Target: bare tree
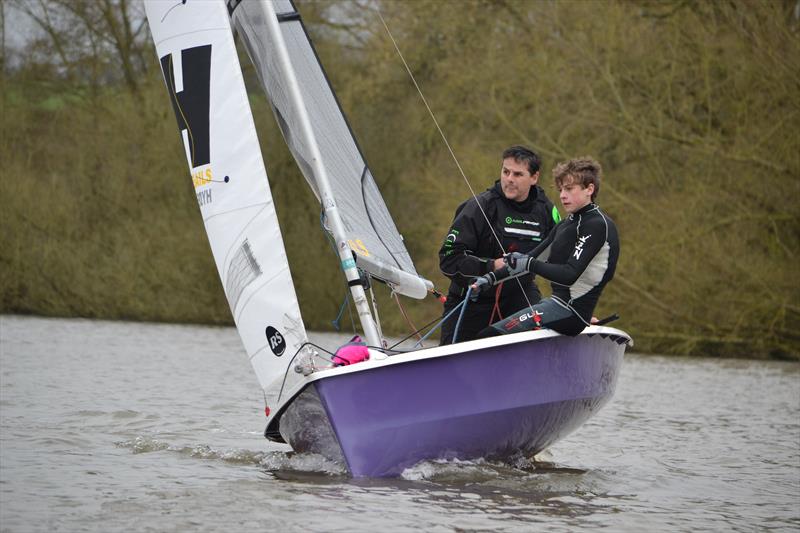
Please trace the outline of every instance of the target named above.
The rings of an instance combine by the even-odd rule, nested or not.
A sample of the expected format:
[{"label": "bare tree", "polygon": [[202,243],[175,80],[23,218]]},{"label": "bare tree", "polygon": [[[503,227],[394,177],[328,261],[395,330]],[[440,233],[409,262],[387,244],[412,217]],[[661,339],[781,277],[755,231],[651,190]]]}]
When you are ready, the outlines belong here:
[{"label": "bare tree", "polygon": [[89,78],[93,83],[106,82],[120,78],[133,93],[139,92],[141,74],[148,69],[144,53],[149,45],[147,41],[146,19],[139,3],[132,4],[127,0],[11,0],[11,6],[28,16],[43,33],[42,52],[39,60],[57,65],[64,76],[72,80]]}]

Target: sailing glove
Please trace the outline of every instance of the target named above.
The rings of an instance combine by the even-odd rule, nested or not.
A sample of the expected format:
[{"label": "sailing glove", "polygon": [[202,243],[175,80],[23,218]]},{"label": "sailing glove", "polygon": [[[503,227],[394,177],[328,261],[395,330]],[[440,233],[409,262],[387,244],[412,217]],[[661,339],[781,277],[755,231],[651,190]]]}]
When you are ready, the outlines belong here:
[{"label": "sailing glove", "polygon": [[494,284],[494,275],[490,273],[476,278],[472,285],[472,289],[470,295],[470,300],[475,302],[478,298],[479,294],[490,287]]},{"label": "sailing glove", "polygon": [[517,252],[513,252],[504,256],[504,260],[508,268],[510,277],[516,277],[530,272],[530,265],[532,258],[528,255]]}]

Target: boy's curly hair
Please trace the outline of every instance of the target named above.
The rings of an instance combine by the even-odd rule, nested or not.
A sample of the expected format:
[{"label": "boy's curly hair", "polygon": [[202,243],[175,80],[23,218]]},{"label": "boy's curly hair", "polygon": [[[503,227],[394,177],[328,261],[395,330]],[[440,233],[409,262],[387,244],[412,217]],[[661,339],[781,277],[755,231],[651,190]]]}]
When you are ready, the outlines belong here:
[{"label": "boy's curly hair", "polygon": [[602,169],[600,163],[588,155],[583,157],[575,158],[558,164],[552,171],[556,187],[560,189],[564,185],[565,181],[578,184],[585,188],[590,184],[594,184],[594,191],[590,200],[594,202],[596,197],[599,192],[602,173]]}]

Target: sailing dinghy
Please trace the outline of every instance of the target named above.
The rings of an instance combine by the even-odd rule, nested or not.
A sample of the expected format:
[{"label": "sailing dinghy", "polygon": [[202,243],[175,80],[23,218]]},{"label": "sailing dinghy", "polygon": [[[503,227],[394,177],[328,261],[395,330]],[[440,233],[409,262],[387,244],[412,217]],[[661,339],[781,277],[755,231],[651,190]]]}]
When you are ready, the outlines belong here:
[{"label": "sailing dinghy", "polygon": [[[379,323],[365,292],[364,278],[380,279],[397,294],[422,299],[433,289],[432,283],[419,275],[383,200],[311,44],[298,12],[289,0],[144,1],[162,71],[185,148],[185,153],[215,262],[240,336],[265,395],[267,419],[266,438],[290,444],[296,451],[318,453],[347,467],[352,476],[393,476],[422,460],[496,458],[538,453],[580,426],[612,397],[626,346],[633,342],[627,334],[614,328],[593,326],[574,338],[542,330],[388,355]],[[259,76],[284,138],[322,208],[325,230],[332,236],[368,346],[368,359],[353,365],[317,367],[321,352],[309,343],[301,315],[234,43],[233,31],[237,31]]]}]

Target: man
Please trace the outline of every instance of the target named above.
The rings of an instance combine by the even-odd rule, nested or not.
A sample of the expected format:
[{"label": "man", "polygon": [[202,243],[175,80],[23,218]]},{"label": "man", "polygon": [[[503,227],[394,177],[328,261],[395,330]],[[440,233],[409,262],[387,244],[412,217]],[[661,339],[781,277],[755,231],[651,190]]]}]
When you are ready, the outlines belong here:
[{"label": "man", "polygon": [[556,165],[553,174],[562,205],[569,215],[530,254],[512,253],[506,259],[507,266],[496,272],[480,277],[473,286],[473,291],[480,293],[504,278],[537,274],[551,281],[552,296],[531,307],[526,307],[480,332],[479,337],[519,332],[546,327],[566,335],[575,336],[591,323],[592,314],[604,287],[613,278],[619,254],[619,240],[615,224],[594,202],[599,190],[602,171],[600,164],[592,158],[584,157]]},{"label": "man", "polygon": [[[502,153],[501,177],[493,186],[474,198],[468,199],[457,208],[451,228],[439,252],[441,270],[451,281],[444,309],[444,317],[463,301],[469,285],[474,278],[503,267],[503,253],[531,251],[545,238],[560,219],[559,213],[538,185],[541,161],[537,154],[524,146],[512,146]],[[479,332],[490,324],[514,311],[539,301],[541,297],[531,275],[525,275],[504,285],[489,288],[474,302],[468,302],[457,336],[457,341],[473,340]],[[440,345],[452,344],[459,313],[455,313],[443,324]]]}]

